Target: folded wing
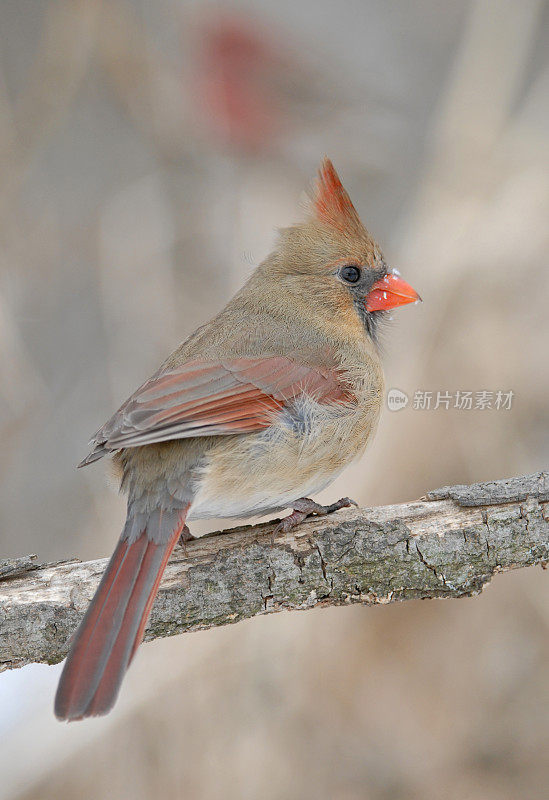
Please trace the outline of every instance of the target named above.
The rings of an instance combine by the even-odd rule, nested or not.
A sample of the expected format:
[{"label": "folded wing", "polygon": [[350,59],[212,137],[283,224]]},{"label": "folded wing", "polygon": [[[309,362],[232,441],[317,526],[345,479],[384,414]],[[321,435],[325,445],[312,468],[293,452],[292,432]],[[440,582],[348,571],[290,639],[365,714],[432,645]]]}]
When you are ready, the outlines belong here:
[{"label": "folded wing", "polygon": [[190,361],[177,368],[158,372],[135,392],[97,433],[91,442],[93,449],[79,466],[83,466],[96,460],[110,451],[182,438],[212,435],[223,435],[252,432],[269,426],[277,412],[301,394],[306,393],[320,402],[340,402],[349,399],[344,386],[337,371],[308,366],[288,358],[274,356],[261,358],[241,358],[210,362]]}]

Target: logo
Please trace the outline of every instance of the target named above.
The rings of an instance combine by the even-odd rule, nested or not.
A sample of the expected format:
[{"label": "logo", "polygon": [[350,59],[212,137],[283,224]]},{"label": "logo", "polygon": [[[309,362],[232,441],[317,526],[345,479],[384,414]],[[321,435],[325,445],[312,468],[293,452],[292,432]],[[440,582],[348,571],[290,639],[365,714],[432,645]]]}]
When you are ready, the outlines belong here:
[{"label": "logo", "polygon": [[398,411],[404,409],[407,405],[409,401],[407,394],[400,390],[395,388],[393,388],[388,391],[387,396],[387,406],[390,411]]}]

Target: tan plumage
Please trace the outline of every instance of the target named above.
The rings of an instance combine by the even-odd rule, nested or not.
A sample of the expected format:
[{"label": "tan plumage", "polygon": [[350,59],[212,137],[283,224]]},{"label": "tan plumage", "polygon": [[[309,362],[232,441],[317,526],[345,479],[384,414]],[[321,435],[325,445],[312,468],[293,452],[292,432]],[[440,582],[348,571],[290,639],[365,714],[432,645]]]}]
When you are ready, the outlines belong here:
[{"label": "tan plumage", "polygon": [[[379,248],[363,226],[331,163],[324,161],[306,221],[281,231],[275,248],[240,291],[215,318],[194,333],[171,354],[151,380],[138,389],[95,437],[93,449],[85,464],[113,451],[123,490],[128,493],[128,519],[107,575],[75,640],[75,653],[70,655],[57,693],[56,714],[69,719],[107,711],[113,705],[123,674],[139,641],[161,572],[186,518],[263,514],[289,507],[309,508],[303,498],[324,488],[352,461],[363,452],[376,427],[383,398],[383,373],[374,337],[377,311],[417,298],[412,289],[388,272]],[[102,606],[119,609],[120,626],[113,632],[103,619]],[[139,598],[126,587],[139,575]],[[143,572],[148,558],[156,573]],[[140,553],[136,565],[131,561],[134,551]]]}]

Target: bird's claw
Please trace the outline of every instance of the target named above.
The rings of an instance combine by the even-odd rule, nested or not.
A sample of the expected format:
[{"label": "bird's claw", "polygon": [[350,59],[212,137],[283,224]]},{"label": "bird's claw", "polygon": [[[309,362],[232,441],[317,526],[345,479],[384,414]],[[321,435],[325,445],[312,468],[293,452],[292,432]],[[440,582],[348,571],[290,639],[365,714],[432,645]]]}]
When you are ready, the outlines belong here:
[{"label": "bird's claw", "polygon": [[291,513],[287,516],[282,519],[278,524],[275,529],[275,533],[286,533],[288,532],[300,524],[308,515],[305,513],[296,510]]},{"label": "bird's claw", "polygon": [[345,497],[332,504],[325,506],[317,503],[309,498],[300,498],[293,503],[293,511],[286,517],[281,520],[275,529],[275,533],[283,532],[285,533],[291,530],[301,523],[307,516],[324,516],[346,507],[354,506],[358,508],[358,504],[352,499]]},{"label": "bird's claw", "polygon": [[190,532],[189,528],[185,525],[182,530],[178,542],[178,546],[185,547],[186,543],[190,541],[194,540],[198,537],[193,536]]}]

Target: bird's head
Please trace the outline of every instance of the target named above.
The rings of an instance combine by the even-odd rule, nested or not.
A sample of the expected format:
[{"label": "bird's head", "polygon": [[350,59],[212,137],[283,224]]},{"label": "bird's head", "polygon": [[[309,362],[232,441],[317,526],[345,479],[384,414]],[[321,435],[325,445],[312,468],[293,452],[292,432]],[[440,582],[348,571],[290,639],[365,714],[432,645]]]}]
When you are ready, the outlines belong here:
[{"label": "bird's head", "polygon": [[281,230],[277,249],[268,263],[269,269],[273,270],[290,291],[294,289],[310,295],[311,290],[325,308],[337,308],[349,314],[357,314],[369,332],[374,335],[377,318],[385,312],[397,307],[420,300],[419,294],[394,271],[388,267],[379,247],[362,223],[330,160],[326,158],[321,165],[316,183],[308,204],[308,216],[304,222]]}]

